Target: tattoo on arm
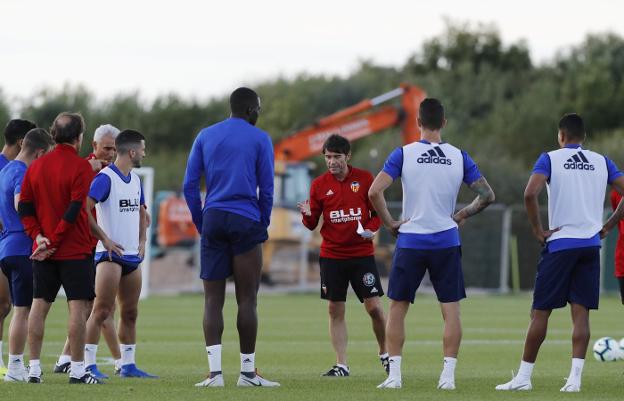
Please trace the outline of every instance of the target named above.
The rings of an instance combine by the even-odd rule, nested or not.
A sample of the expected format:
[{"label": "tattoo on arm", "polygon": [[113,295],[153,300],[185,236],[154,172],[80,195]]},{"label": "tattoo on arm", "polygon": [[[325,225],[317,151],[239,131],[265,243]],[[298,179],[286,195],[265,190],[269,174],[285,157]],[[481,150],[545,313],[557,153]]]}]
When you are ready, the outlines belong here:
[{"label": "tattoo on arm", "polygon": [[473,201],[473,202],[464,208],[460,211],[466,218],[470,217],[478,213],[484,209],[489,205],[494,202],[495,198],[494,192],[484,177],[481,177],[470,185],[471,190],[477,193],[477,197]]}]

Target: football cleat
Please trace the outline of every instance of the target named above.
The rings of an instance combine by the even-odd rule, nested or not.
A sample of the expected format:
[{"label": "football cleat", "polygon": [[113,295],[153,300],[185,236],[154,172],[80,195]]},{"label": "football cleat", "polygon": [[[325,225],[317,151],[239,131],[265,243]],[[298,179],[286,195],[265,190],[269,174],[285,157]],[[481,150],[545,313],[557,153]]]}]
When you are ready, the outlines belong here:
[{"label": "football cleat", "polygon": [[349,376],[349,370],[337,365],[334,365],[332,368],[320,376],[329,377],[345,377]]},{"label": "football cleat", "polygon": [[150,378],[154,379],[159,377],[158,376],[150,374],[137,368],[135,364],[128,364],[121,367],[120,373],[120,377],[127,378]]},{"label": "football cleat", "polygon": [[444,390],[455,390],[455,384],[454,379],[448,378],[440,378],[437,388],[437,389]]},{"label": "football cleat", "polygon": [[218,374],[211,378],[210,375],[204,380],[201,382],[195,384],[195,387],[223,387],[224,385],[224,381],[223,376],[222,374]]},{"label": "football cleat", "polygon": [[87,384],[89,385],[104,384],[104,382],[88,372],[80,378],[70,377],[69,380],[69,384]]},{"label": "football cleat", "polygon": [[567,383],[560,389],[560,392],[580,392],[581,387],[580,383],[569,382],[565,382]]},{"label": "football cleat", "polygon": [[380,358],[380,359],[382,366],[386,372],[386,374],[389,374],[390,367],[389,362],[389,358],[388,356],[386,357]]},{"label": "football cleat", "polygon": [[506,391],[527,391],[532,390],[532,385],[530,380],[526,381],[521,381],[514,375],[512,370],[512,380],[506,383],[498,385],[494,388],[497,390]]},{"label": "football cleat", "polygon": [[71,363],[72,362],[68,362],[58,365],[60,364],[55,364],[54,368],[53,373],[67,373],[70,371]]},{"label": "football cleat", "polygon": [[278,387],[281,385],[277,382],[269,381],[261,376],[256,370],[255,376],[252,378],[248,377],[241,372],[236,386],[243,387]]},{"label": "football cleat", "polygon": [[381,389],[386,388],[392,388],[396,389],[402,387],[402,383],[400,379],[397,379],[388,377],[384,382],[377,386],[377,388]]},{"label": "football cleat", "polygon": [[41,376],[28,376],[28,383],[35,384],[39,384],[43,383],[43,380]]},{"label": "football cleat", "polygon": [[4,381],[7,382],[27,382],[28,380],[28,373],[26,369],[24,369],[20,372],[15,373],[11,372],[7,372],[4,376]]},{"label": "football cleat", "polygon": [[91,373],[91,375],[98,379],[102,380],[103,379],[109,379],[109,376],[99,371],[96,364],[94,364],[86,367],[86,372]]}]

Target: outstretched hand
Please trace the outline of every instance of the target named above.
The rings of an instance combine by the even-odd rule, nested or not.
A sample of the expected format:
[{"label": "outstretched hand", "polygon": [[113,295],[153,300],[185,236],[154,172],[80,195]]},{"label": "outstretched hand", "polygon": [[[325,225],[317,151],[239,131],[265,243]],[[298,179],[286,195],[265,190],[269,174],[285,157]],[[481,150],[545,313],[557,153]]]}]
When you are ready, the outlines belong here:
[{"label": "outstretched hand", "polygon": [[305,200],[305,201],[297,203],[297,206],[302,214],[306,216],[311,216],[311,211],[310,204],[309,200]]}]

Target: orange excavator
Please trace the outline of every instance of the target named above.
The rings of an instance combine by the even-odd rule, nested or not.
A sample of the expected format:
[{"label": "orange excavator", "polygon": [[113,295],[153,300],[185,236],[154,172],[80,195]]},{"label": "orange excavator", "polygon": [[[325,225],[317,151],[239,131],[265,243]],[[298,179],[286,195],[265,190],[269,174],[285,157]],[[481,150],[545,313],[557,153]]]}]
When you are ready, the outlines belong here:
[{"label": "orange excavator", "polygon": [[[304,160],[320,154],[324,142],[331,134],[340,134],[352,142],[394,127],[401,127],[402,140],[405,144],[420,140],[420,132],[417,121],[419,105],[427,94],[419,87],[403,83],[398,88],[371,99],[365,99],[357,104],[320,119],[317,123],[287,137],[275,144],[275,185],[274,206],[269,229],[269,241],[265,243],[264,252],[265,273],[268,271],[275,248],[276,242],[299,242],[307,230],[302,226],[300,213],[296,209],[296,202],[307,199],[311,180],[308,165]],[[400,97],[400,104],[386,104]]]}]

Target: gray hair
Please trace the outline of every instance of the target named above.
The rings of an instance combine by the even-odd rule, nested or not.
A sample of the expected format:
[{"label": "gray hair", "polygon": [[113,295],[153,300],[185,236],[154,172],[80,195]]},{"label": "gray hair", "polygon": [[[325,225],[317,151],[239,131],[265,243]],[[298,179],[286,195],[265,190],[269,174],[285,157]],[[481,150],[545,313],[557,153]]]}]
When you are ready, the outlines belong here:
[{"label": "gray hair", "polygon": [[112,125],[108,124],[104,124],[106,125],[101,125],[96,129],[94,133],[93,140],[98,143],[99,143],[104,136],[110,135],[115,139],[118,135],[120,132],[120,130]]}]

